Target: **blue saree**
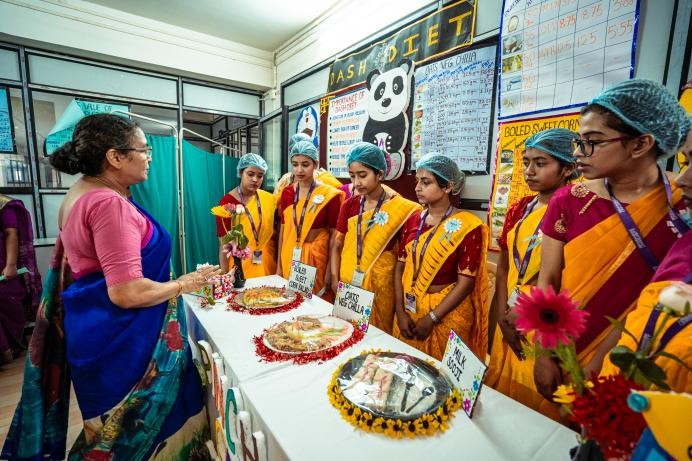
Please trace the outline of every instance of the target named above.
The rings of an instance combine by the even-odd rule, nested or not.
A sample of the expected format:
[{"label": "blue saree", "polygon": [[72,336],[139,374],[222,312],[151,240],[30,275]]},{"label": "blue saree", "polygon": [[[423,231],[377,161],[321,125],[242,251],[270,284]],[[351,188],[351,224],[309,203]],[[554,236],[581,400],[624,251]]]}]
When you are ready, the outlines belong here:
[{"label": "blue saree", "polygon": [[[55,264],[48,276],[40,312],[47,321],[45,330],[53,333],[50,340],[32,341],[25,369],[25,383],[2,455],[12,460],[64,459],[69,387],[64,379],[55,379],[56,369],[70,374],[84,422],[84,429],[70,451],[69,460],[209,459],[204,444],[209,438],[200,379],[192,359],[188,342],[184,311],[175,300],[144,308],[123,309],[110,302],[103,272],[92,273],[66,285],[63,279],[67,271]],[[153,223],[154,231],[150,240],[141,253],[144,277],[160,282],[169,281],[171,238],[145,210],[137,207]],[[61,357],[36,361],[31,358],[50,356],[49,347],[64,351]],[[59,385],[45,390],[46,378]],[[31,349],[43,346],[45,353],[36,354]],[[61,286],[68,287],[60,293]]]}]

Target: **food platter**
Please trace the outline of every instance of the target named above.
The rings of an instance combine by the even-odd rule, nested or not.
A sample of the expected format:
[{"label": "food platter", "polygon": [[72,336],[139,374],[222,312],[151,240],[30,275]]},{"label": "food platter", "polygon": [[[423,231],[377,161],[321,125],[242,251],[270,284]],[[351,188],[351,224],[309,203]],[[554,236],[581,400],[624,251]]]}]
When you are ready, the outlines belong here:
[{"label": "food platter", "polygon": [[246,309],[273,309],[281,307],[291,303],[296,300],[298,293],[290,289],[283,287],[278,287],[265,286],[261,287],[249,288],[237,294],[234,298],[234,302]]},{"label": "food platter", "polygon": [[264,345],[275,352],[290,354],[301,354],[319,352],[338,346],[350,339],[353,333],[354,327],[350,322],[331,316],[318,317],[314,316],[300,316],[293,319],[275,324],[264,332],[263,339]]},{"label": "food platter", "polygon": [[376,416],[404,421],[410,421],[434,412],[446,403],[452,391],[451,385],[442,373],[429,363],[410,355],[392,352],[370,352],[351,359],[343,365],[337,376],[337,383],[344,398],[355,406]]}]

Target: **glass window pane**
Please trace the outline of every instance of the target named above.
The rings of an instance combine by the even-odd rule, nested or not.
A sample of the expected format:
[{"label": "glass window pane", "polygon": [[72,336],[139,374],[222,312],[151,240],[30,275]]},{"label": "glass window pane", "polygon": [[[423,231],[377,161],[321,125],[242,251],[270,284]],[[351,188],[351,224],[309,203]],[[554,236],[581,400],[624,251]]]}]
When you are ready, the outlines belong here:
[{"label": "glass window pane", "polygon": [[[174,126],[177,132],[177,110],[143,105],[132,104],[129,111],[135,114],[145,116]],[[142,129],[146,134],[162,136],[174,136],[173,129],[165,125],[139,118],[133,116],[133,119]]]},{"label": "glass window pane", "polygon": [[282,176],[281,165],[282,156],[281,155],[281,117],[279,116],[267,121],[262,124],[263,134],[263,156],[268,164],[268,173],[265,178],[263,189],[273,191],[277,181]]},{"label": "glass window pane", "polygon": [[43,213],[45,221],[46,231],[46,237],[51,238],[57,237],[59,229],[58,228],[58,212],[65,194],[44,194],[42,197]]},{"label": "glass window pane", "polygon": [[25,124],[23,102],[21,90],[17,88],[8,88],[9,91],[13,130],[14,134],[14,153],[0,153],[0,187],[32,187],[31,181],[28,150],[26,138]]},{"label": "glass window pane", "polygon": [[284,104],[290,106],[297,104],[301,102],[319,97],[326,93],[329,73],[329,68],[327,67],[308,76],[284,88]]},{"label": "glass window pane", "polygon": [[4,49],[0,48],[0,78],[19,81],[21,79],[20,74],[18,55],[17,51]]},{"label": "glass window pane", "polygon": [[40,84],[110,95],[114,95],[173,104],[177,104],[177,81],[91,65],[34,55],[28,55],[31,82]]},{"label": "glass window pane", "polygon": [[197,85],[187,83],[183,83],[183,98],[185,106],[243,114],[259,117],[259,96]]}]

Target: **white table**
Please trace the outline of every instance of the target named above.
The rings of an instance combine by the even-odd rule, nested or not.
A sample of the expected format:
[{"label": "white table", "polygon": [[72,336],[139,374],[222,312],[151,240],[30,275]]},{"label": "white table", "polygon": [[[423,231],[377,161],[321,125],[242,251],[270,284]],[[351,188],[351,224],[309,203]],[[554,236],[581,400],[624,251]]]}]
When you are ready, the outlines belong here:
[{"label": "white table", "polygon": [[[461,409],[456,412],[448,431],[433,437],[397,440],[356,429],[343,420],[327,399],[327,386],[336,367],[365,350],[376,348],[406,353],[432,361],[429,356],[386,334],[377,328],[371,327],[363,340],[326,363],[295,365],[290,362],[262,363],[255,354],[252,337],[274,323],[302,314],[325,314],[331,312],[332,305],[314,296],[292,311],[272,315],[256,316],[226,311],[223,302],[210,309],[201,309],[196,298],[186,295],[184,299],[187,308],[190,334],[195,339],[207,339],[224,358],[227,373],[235,385],[241,388],[246,408],[253,416],[253,430],[262,430],[266,436],[268,460],[389,460],[419,459],[429,461],[440,459],[501,460],[567,460],[570,447],[576,445],[576,434],[563,426],[487,387],[482,388],[473,419],[469,419]],[[248,280],[247,287],[266,285],[284,286],[286,281],[276,275]]]}]

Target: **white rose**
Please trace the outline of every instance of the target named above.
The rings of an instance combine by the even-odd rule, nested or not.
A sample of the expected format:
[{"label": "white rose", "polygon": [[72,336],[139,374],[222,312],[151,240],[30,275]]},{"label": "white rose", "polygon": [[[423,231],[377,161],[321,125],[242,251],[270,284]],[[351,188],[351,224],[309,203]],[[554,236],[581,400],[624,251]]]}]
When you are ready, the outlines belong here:
[{"label": "white rose", "polygon": [[685,313],[687,305],[692,305],[692,286],[681,282],[674,282],[662,290],[659,295],[659,303],[681,315]]},{"label": "white rose", "polygon": [[235,208],[235,212],[236,214],[240,214],[244,213],[244,209],[243,205],[239,204],[237,204]]}]

